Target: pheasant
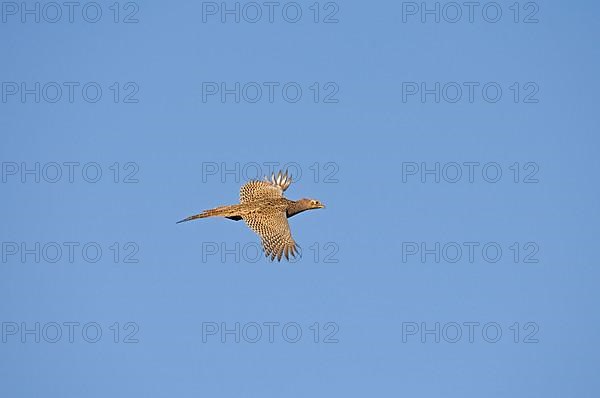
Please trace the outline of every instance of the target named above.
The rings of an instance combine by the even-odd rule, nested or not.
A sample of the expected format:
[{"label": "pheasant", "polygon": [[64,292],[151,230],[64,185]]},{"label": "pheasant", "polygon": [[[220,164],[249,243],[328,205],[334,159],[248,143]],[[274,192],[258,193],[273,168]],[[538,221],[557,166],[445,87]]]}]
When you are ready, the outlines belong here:
[{"label": "pheasant", "polygon": [[289,261],[290,256],[295,257],[298,252],[298,247],[292,236],[287,219],[306,210],[317,209],[325,207],[319,200],[305,198],[295,201],[285,198],[282,193],[291,185],[292,179],[288,172],[282,173],[280,170],[276,176],[274,172],[269,180],[266,176],[264,181],[252,180],[243,185],[240,190],[240,203],[238,204],[217,207],[186,218],[176,223],[180,223],[197,219],[218,216],[237,221],[244,220],[248,227],[258,234],[261,239],[264,254],[273,261],[276,257],[279,262],[283,256]]}]

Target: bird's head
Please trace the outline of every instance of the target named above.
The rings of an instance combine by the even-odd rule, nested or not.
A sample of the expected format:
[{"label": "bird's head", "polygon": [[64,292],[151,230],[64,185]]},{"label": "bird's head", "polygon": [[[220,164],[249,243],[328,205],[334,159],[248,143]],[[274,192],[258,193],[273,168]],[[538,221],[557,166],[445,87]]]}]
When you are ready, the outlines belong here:
[{"label": "bird's head", "polygon": [[323,208],[325,207],[319,200],[307,198],[303,198],[298,201],[300,205],[300,207],[306,210]]},{"label": "bird's head", "polygon": [[326,206],[319,201],[320,200],[312,199],[306,199],[304,200],[308,201],[308,208],[313,209],[318,209],[323,208]]},{"label": "bird's head", "polygon": [[313,199],[305,198],[297,201],[293,203],[293,205],[288,208],[287,213],[288,217],[289,217],[307,210],[324,208],[325,207],[319,200]]}]

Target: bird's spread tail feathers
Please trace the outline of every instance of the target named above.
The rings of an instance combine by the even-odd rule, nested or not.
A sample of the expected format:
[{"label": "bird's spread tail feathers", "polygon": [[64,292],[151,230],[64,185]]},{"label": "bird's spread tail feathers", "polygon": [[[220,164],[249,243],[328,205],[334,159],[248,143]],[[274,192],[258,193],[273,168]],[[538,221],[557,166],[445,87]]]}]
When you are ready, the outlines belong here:
[{"label": "bird's spread tail feathers", "polygon": [[180,223],[197,219],[203,218],[220,216],[235,219],[237,219],[238,213],[237,209],[239,205],[229,205],[227,206],[222,206],[207,210],[203,211],[204,212],[194,215],[190,216],[177,222]]}]

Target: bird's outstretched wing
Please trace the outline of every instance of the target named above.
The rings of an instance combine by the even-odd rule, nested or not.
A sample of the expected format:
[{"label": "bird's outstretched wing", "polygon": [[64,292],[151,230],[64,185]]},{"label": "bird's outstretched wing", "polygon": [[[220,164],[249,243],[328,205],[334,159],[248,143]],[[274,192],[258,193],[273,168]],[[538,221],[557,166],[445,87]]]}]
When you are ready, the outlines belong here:
[{"label": "bird's outstretched wing", "polygon": [[266,176],[264,181],[255,181],[257,180],[250,181],[241,187],[240,192],[240,203],[272,198],[280,198],[283,196],[283,192],[288,188],[292,181],[291,176],[288,175],[287,171],[283,174],[280,170],[277,175],[272,174],[270,181]]},{"label": "bird's outstretched wing", "polygon": [[243,218],[247,225],[260,236],[265,255],[273,261],[276,257],[279,262],[283,256],[289,260],[290,256],[295,257],[299,252],[296,244],[292,237],[285,212],[276,209],[270,210],[272,211],[251,213]]}]

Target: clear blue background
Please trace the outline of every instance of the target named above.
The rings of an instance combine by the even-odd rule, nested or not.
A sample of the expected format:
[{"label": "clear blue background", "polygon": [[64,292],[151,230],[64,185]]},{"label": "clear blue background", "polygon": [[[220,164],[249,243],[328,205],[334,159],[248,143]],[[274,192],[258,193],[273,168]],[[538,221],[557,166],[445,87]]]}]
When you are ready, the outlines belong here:
[{"label": "clear blue background", "polygon": [[[514,23],[506,1],[501,22],[420,23],[417,16],[402,24],[401,2],[340,2],[337,24],[312,23],[309,13],[298,23],[219,23],[215,16],[202,24],[201,2],[139,4],[138,24],[114,24],[106,1],[101,22],[19,23],[15,16],[0,25],[0,75],[2,82],[96,81],[106,90],[101,102],[22,103],[14,99],[0,105],[0,159],[4,162],[99,162],[105,170],[114,162],[139,164],[138,184],[114,184],[107,173],[99,183],[22,183],[13,178],[1,184],[1,242],[99,242],[105,249],[113,242],[137,242],[139,264],[114,263],[107,252],[98,263],[60,261],[55,264],[14,259],[0,265],[0,321],[5,322],[99,322],[105,335],[94,345],[77,337],[75,343],[21,343],[17,335],[0,344],[0,390],[2,396],[299,396],[598,396],[600,385],[596,374],[598,353],[597,269],[598,203],[598,39],[598,2],[541,2],[537,24]],[[339,247],[336,263],[314,262],[307,254],[297,263],[202,261],[202,242],[257,242],[245,225],[226,220],[203,220],[176,226],[174,222],[199,210],[236,201],[240,184],[232,179],[202,181],[202,162],[298,162],[307,174],[313,162],[338,164],[337,184],[302,178],[287,191],[288,198],[317,197],[328,207],[292,218],[293,235],[302,247],[334,241]],[[202,81],[254,81],[337,82],[338,104],[284,101],[248,103],[202,102]],[[505,249],[514,242],[537,242],[538,264],[512,263],[508,249],[499,263],[402,261],[401,242],[498,241]],[[498,103],[401,102],[404,81],[498,81],[506,91]],[[466,162],[498,162],[506,173],[500,182],[420,183],[416,178],[402,183],[401,162]],[[221,343],[217,337],[202,343],[202,322],[299,322],[305,334],[300,342]],[[469,322],[499,322],[504,334],[497,344],[486,343],[479,335],[473,343],[421,342],[417,335],[402,343],[402,322]],[[538,104],[513,103],[507,88],[513,81],[538,83]],[[115,82],[139,84],[138,104],[113,103],[106,87]],[[538,184],[511,183],[508,165],[536,161]],[[131,322],[138,324],[137,344],[113,343],[109,324]],[[338,324],[337,344],[313,343],[309,324],[331,322]],[[537,344],[513,343],[509,325],[536,322]]]}]

